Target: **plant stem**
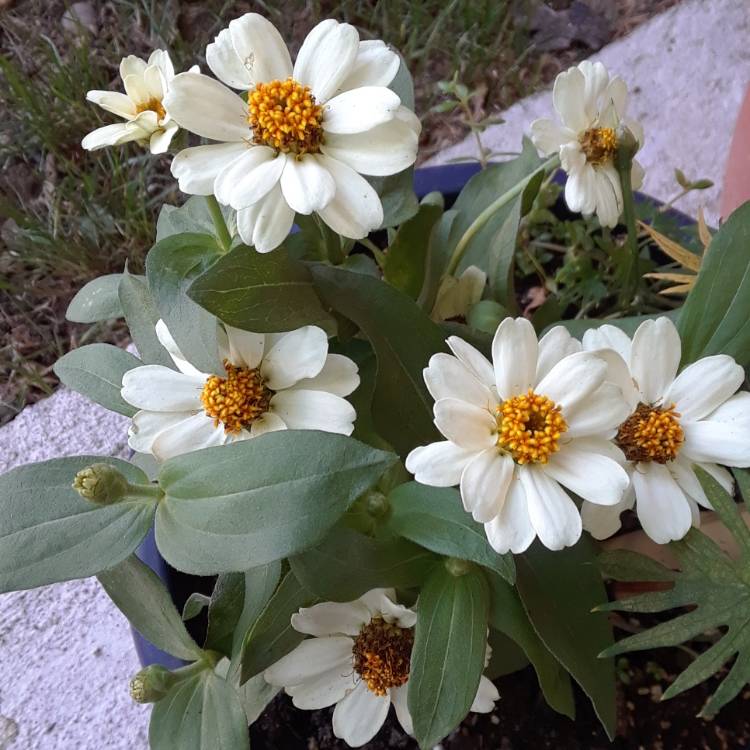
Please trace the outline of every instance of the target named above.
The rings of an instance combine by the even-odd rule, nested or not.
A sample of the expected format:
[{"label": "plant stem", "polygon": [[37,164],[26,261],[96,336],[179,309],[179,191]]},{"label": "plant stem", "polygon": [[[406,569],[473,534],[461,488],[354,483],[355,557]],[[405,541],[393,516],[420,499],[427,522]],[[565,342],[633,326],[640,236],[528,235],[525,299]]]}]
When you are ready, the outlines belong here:
[{"label": "plant stem", "polygon": [[624,248],[626,255],[623,271],[623,287],[620,299],[621,306],[629,305],[633,300],[639,286],[638,265],[639,249],[637,239],[637,226],[634,196],[631,177],[633,157],[638,147],[637,143],[631,133],[626,130],[618,136],[619,144],[615,162],[621,184],[623,200],[623,213],[627,234]]},{"label": "plant stem", "polygon": [[128,483],[128,497],[136,496],[140,498],[153,498],[159,500],[163,497],[165,493],[158,484],[134,484]]},{"label": "plant stem", "polygon": [[221,247],[224,253],[228,252],[231,246],[232,242],[220,205],[213,195],[206,196],[206,201],[217,235]]},{"label": "plant stem", "polygon": [[453,251],[445,272],[446,276],[454,275],[469,244],[475,235],[485,226],[492,216],[523,192],[530,181],[539,171],[557,167],[559,163],[559,156],[553,156],[545,162],[536,170],[502,194],[478,215],[462,235]]}]

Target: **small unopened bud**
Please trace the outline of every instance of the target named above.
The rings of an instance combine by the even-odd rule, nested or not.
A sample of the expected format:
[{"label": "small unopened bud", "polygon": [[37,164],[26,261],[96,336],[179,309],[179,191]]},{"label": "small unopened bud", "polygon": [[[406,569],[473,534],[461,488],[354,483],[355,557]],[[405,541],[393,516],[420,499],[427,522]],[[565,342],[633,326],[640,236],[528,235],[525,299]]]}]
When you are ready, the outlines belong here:
[{"label": "small unopened bud", "polygon": [[374,518],[381,518],[388,512],[390,505],[387,498],[383,493],[376,490],[371,490],[366,495],[366,509],[368,514]]},{"label": "small unopened bud", "polygon": [[450,557],[445,560],[444,564],[447,571],[454,577],[460,577],[466,574],[470,571],[472,564],[468,561],[453,557]]},{"label": "small unopened bud", "polygon": [[153,664],[144,668],[133,677],[130,682],[130,694],[132,699],[139,703],[153,703],[162,699],[179,679],[179,677],[161,665]]},{"label": "small unopened bud", "polygon": [[638,141],[630,129],[621,123],[616,132],[617,142],[617,149],[615,159],[617,169],[630,168],[633,159],[640,146]]},{"label": "small unopened bud", "polygon": [[126,495],[129,487],[128,481],[114,466],[103,463],[97,463],[85,468],[77,473],[73,482],[72,487],[84,498],[96,504],[105,505],[116,503]]}]

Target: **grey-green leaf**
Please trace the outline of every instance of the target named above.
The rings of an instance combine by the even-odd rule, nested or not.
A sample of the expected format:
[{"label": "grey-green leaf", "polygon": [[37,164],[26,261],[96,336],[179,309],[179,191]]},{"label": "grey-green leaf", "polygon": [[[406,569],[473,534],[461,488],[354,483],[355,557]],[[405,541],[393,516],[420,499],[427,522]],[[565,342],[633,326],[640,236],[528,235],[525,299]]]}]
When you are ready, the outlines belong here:
[{"label": "grey-green leaf", "polygon": [[458,491],[454,489],[429,487],[415,482],[409,482],[396,487],[389,495],[391,513],[387,525],[398,534],[437,553],[475,562],[497,572],[510,583],[515,582],[515,566],[511,555],[501,555],[494,551],[488,542],[482,524],[475,521],[463,508]]},{"label": "grey-green leaf", "polygon": [[[86,467],[104,460],[99,456],[79,456],[52,460],[19,467],[0,477],[0,592],[32,588],[52,583],[90,576],[118,564],[135,550],[152,524],[155,502],[144,500],[126,500],[109,506],[98,506],[82,498],[71,486],[76,473]],[[119,459],[103,459],[117,468],[131,483],[146,483],[148,479],[138,468]]]},{"label": "grey-green leaf", "polygon": [[118,287],[122,274],[107,274],[92,280],[79,290],[71,301],[66,312],[66,318],[70,321],[78,323],[93,323],[121,317],[123,314],[118,296]]},{"label": "grey-green leaf", "polygon": [[111,599],[133,626],[152,644],[178,658],[194,662],[201,657],[202,651],[189,634],[168,590],[153,570],[132,554],[116,566],[99,574],[98,579]]},{"label": "grey-green leaf", "polygon": [[75,390],[108,409],[127,416],[133,416],[138,410],[121,397],[122,377],[128,371],[143,364],[137,357],[118,347],[109,344],[97,343],[74,349],[58,359],[54,366],[55,373],[65,385]]},{"label": "grey-green leaf", "polygon": [[166,494],[159,504],[156,523],[156,540],[161,553],[177,569],[201,575],[246,570],[299,552],[316,544],[356,498],[371,486],[397,458],[393,454],[378,450],[341,435],[323,432],[286,430],[267,434],[255,439],[186,454],[166,461],[160,473],[159,482]]}]

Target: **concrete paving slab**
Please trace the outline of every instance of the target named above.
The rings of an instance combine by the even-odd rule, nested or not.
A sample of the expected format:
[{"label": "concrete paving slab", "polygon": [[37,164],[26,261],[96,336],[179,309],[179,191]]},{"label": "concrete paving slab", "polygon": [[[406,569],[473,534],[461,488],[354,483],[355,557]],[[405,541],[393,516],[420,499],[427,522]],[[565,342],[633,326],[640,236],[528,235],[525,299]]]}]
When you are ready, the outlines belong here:
[{"label": "concrete paving slab", "polygon": [[[645,132],[645,144],[637,157],[647,171],[642,190],[657,198],[667,200],[680,191],[674,177],[674,168],[681,168],[691,178],[710,178],[716,184],[711,189],[690,194],[675,205],[693,217],[701,205],[705,207],[707,221],[714,226],[718,224],[720,191],[735,122],[750,80],[750,2],[746,0],[689,0],[650,20],[628,36],[605,47],[590,59],[600,61],[626,81],[631,92],[628,114],[641,122]],[[535,118],[554,116],[550,91],[543,91],[518,102],[502,114],[506,122],[489,128],[483,136],[484,145],[498,152],[518,150],[521,137]],[[429,163],[439,164],[477,153],[473,139],[468,138],[436,155]]]}]

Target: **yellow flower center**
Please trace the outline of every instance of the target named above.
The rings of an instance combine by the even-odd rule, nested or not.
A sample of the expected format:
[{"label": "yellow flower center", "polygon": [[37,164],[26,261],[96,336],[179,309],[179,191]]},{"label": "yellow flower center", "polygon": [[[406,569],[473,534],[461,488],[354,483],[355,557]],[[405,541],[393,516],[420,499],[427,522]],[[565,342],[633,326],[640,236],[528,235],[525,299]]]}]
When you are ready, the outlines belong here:
[{"label": "yellow flower center", "polygon": [[201,400],[206,414],[214,419],[214,426],[217,427],[222,422],[226,433],[237,433],[267,411],[273,392],[265,385],[259,370],[234,366],[225,360],[226,378],[214,375],[208,378],[201,392]]},{"label": "yellow flower center", "polygon": [[579,142],[588,162],[594,165],[600,165],[611,160],[613,158],[617,148],[617,137],[614,129],[610,128],[599,128],[595,127],[587,130],[580,136]]},{"label": "yellow flower center", "polygon": [[159,121],[161,121],[166,116],[166,112],[160,100],[156,98],[152,98],[146,102],[143,102],[136,105],[136,114],[139,114],[145,111],[152,111],[156,113]]},{"label": "yellow flower center", "polygon": [[370,691],[380,696],[384,696],[388,689],[404,685],[409,677],[411,653],[413,644],[413,629],[402,628],[394,624],[388,623],[381,618],[373,618],[369,623],[363,626],[354,643],[353,651],[354,659],[354,668]]},{"label": "yellow flower center", "polygon": [[529,389],[527,394],[515,396],[503,402],[497,407],[498,447],[510,453],[517,464],[538,463],[547,463],[551,455],[559,450],[559,438],[569,428],[561,413],[561,409],[552,400]]},{"label": "yellow flower center", "polygon": [[635,411],[619,428],[615,441],[623,451],[628,460],[636,462],[647,462],[652,461],[663,464],[675,459],[684,440],[684,432],[679,421],[680,414],[676,412],[674,403],[667,408],[658,408],[640,402]]},{"label": "yellow flower center", "polygon": [[319,145],[323,142],[322,117],[323,106],[317,105],[309,87],[303,86],[290,77],[285,81],[275,80],[268,83],[259,83],[248,95],[248,121],[253,131],[255,143],[266,145],[280,152],[295,154],[298,158],[307,153],[319,153]]}]

